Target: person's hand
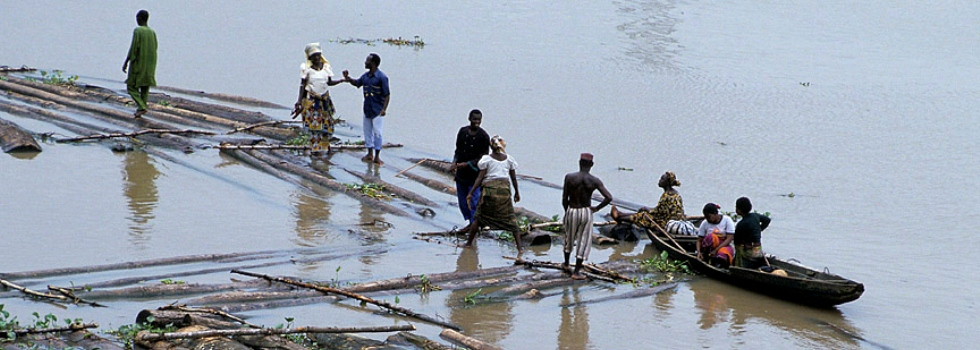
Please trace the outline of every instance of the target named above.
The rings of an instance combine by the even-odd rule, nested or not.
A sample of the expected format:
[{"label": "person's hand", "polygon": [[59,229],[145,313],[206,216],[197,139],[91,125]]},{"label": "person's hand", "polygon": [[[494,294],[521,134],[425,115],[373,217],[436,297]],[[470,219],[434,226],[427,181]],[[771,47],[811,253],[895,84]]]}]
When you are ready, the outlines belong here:
[{"label": "person's hand", "polygon": [[384,109],[380,112],[380,116],[384,116],[386,115],[386,111]]},{"label": "person's hand", "polygon": [[598,210],[595,206],[591,206],[589,207],[591,212],[594,213],[598,211]]},{"label": "person's hand", "polygon": [[520,202],[520,195],[519,193],[515,193],[514,197],[514,201],[515,203]]},{"label": "person's hand", "polygon": [[473,210],[472,205],[472,194],[468,194],[466,197],[466,203],[469,210]]},{"label": "person's hand", "polygon": [[127,68],[128,64],[127,63],[129,62],[127,62],[123,64],[122,68],[122,72],[127,73]]},{"label": "person's hand", "polygon": [[349,75],[349,71],[347,70],[343,70],[342,73],[343,76],[346,81],[350,81],[351,79]]},{"label": "person's hand", "polygon": [[458,168],[460,163],[455,163],[455,161],[451,167],[450,166],[449,172],[454,175]]},{"label": "person's hand", "polygon": [[292,113],[291,112],[292,119],[296,119],[296,117],[300,114],[302,107],[300,102],[298,102],[294,105],[294,109]]}]

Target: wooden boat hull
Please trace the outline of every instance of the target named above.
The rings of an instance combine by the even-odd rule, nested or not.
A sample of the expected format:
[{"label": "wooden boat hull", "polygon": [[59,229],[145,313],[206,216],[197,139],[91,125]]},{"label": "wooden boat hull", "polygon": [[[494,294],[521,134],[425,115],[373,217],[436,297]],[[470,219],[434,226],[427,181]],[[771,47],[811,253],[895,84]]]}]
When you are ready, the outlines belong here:
[{"label": "wooden boat hull", "polygon": [[715,267],[699,259],[688,251],[678,247],[660,235],[655,234],[647,229],[646,233],[656,247],[662,251],[666,251],[671,258],[686,261],[692,269],[709,277],[743,288],[774,297],[810,306],[828,308],[858,299],[864,292],[863,284],[837,275],[819,271],[800,265],[784,261],[772,256],[767,257],[770,264],[787,272],[788,276],[781,276],[757,270],[738,267],[723,269]]}]

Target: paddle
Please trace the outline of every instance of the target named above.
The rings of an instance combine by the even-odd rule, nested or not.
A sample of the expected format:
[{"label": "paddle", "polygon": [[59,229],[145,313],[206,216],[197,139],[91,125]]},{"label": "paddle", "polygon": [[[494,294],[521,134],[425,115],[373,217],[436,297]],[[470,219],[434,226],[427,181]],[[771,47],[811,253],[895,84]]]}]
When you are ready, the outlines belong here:
[{"label": "paddle", "polygon": [[687,255],[687,251],[677,242],[670,235],[670,234],[665,231],[660,225],[655,222],[651,222],[656,229],[658,230],[665,236],[673,243],[674,243],[679,250]]}]

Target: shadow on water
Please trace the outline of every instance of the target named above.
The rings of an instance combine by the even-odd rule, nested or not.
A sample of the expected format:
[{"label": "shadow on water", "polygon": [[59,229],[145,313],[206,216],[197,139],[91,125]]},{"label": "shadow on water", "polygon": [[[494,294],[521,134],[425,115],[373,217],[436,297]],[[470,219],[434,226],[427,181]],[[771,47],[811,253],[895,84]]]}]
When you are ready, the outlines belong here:
[{"label": "shadow on water", "polygon": [[140,249],[145,249],[145,242],[150,239],[149,235],[152,231],[152,221],[155,217],[154,210],[159,203],[158,191],[155,181],[161,174],[154,165],[147,153],[138,151],[124,153],[123,176],[123,192],[128,201],[127,205],[130,212],[128,219],[130,223],[129,229],[130,241],[134,246]]}]

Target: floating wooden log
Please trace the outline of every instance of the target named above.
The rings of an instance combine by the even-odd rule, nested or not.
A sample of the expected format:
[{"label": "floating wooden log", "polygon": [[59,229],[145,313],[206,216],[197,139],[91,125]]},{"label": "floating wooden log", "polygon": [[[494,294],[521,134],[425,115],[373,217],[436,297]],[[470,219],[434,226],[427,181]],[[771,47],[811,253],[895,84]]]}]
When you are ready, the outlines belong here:
[{"label": "floating wooden log", "polygon": [[299,187],[307,187],[304,183],[270,165],[270,164],[256,158],[249,153],[236,149],[221,148],[225,153],[247,164],[276,177]]},{"label": "floating wooden log", "polygon": [[485,342],[462,334],[456,331],[449,329],[445,329],[440,333],[440,337],[461,345],[473,350],[501,350],[503,349]]},{"label": "floating wooden log", "polygon": [[310,336],[318,344],[328,349],[359,350],[405,350],[401,347],[390,345],[385,342],[358,336],[353,334],[318,333]]},{"label": "floating wooden log", "polygon": [[[146,340],[146,336],[152,334],[159,334],[146,331],[139,331],[134,338],[134,343],[140,347],[155,350],[181,350],[198,349],[221,350],[251,350],[251,348],[237,341],[224,337],[217,336],[198,338],[185,338]],[[211,330],[205,326],[195,325],[178,328],[177,333],[186,333]]]},{"label": "floating wooden log", "polygon": [[378,177],[368,175],[364,173],[347,169],[343,169],[347,172],[367,183],[378,185],[384,187],[384,191],[411,202],[431,207],[438,207],[438,204],[420,195],[382,180]]},{"label": "floating wooden log", "polygon": [[57,140],[58,143],[65,143],[82,141],[87,140],[99,140],[112,138],[133,137],[149,134],[189,134],[214,135],[214,132],[201,130],[184,130],[162,129],[145,129],[127,133],[102,134],[62,139]]},{"label": "floating wooden log", "polygon": [[561,307],[571,307],[597,303],[611,300],[632,299],[649,296],[660,293],[664,291],[676,288],[677,282],[664,284],[654,287],[637,289],[632,291],[616,295],[577,302],[562,304]]},{"label": "floating wooden log", "polygon": [[[236,322],[236,323],[241,324],[255,328],[261,328],[258,326],[250,323],[241,318],[222,311],[210,308],[198,308],[188,307],[185,305],[172,304],[158,308],[158,310],[165,311],[173,311],[186,313],[189,315],[200,315],[202,314],[210,316],[216,316]],[[139,323],[139,315],[137,318],[137,323]]]},{"label": "floating wooden log", "polygon": [[41,148],[31,134],[14,123],[0,118],[0,149],[7,153],[16,152],[41,152]]},{"label": "floating wooden log", "polygon": [[248,124],[253,124],[273,120],[272,118],[265,114],[260,112],[245,110],[224,105],[201,102],[160,93],[151,93],[149,96],[149,101],[157,104],[161,104],[187,110],[211,115]]},{"label": "floating wooden log", "polygon": [[265,258],[272,254],[288,254],[290,251],[270,251],[245,252],[221,254],[210,254],[192,255],[164,258],[109,264],[64,268],[60,268],[30,271],[6,273],[0,273],[0,278],[11,280],[29,278],[40,278],[69,275],[120,270],[128,270],[149,267],[174,265],[204,262],[218,262],[229,259],[244,257],[252,257]]},{"label": "floating wooden log", "polygon": [[[262,303],[274,301],[314,298],[324,295],[320,292],[316,291],[302,291],[292,290],[290,291],[232,291],[190,299],[185,299],[181,302],[191,305],[206,305],[212,307],[218,305],[226,305],[240,303]],[[228,309],[223,311],[228,312]]]},{"label": "floating wooden log", "polygon": [[98,303],[84,300],[76,296],[71,290],[64,288],[56,287],[48,284],[47,288],[52,291],[56,292],[72,300],[73,303],[78,304],[86,304],[90,305],[94,307],[107,307]]},{"label": "floating wooden log", "polygon": [[79,303],[88,304],[92,306],[104,306],[96,303],[85,301],[73,295],[69,297],[69,296],[54,294],[40,292],[26,288],[6,280],[0,279],[0,285],[20,291],[29,296],[37,298],[50,299],[72,303]]},{"label": "floating wooden log", "polygon": [[202,91],[166,86],[156,86],[155,89],[164,91],[204,97],[210,99],[236,103],[244,105],[267,108],[284,109],[291,109],[291,108],[271,102],[260,100],[254,98],[220,93],[210,93]]},{"label": "floating wooden log", "polygon": [[454,348],[449,347],[419,335],[407,332],[400,332],[387,338],[386,343],[390,345],[403,345],[407,347],[417,348],[423,350],[453,350]]},{"label": "floating wooden log", "polygon": [[9,330],[5,330],[4,332],[12,332],[19,335],[30,334],[55,333],[66,332],[71,332],[99,327],[99,324],[89,323],[72,323],[63,327],[37,328],[29,328]]},{"label": "floating wooden log", "polygon": [[[331,149],[342,150],[363,150],[367,148],[362,144],[331,144]],[[402,144],[386,143],[382,145],[382,148],[399,148],[404,146]]]},{"label": "floating wooden log", "polygon": [[234,290],[245,288],[253,288],[267,286],[269,283],[258,280],[251,280],[247,281],[221,284],[199,284],[195,283],[175,284],[157,284],[109,290],[95,290],[82,292],[80,291],[75,292],[89,299],[104,300],[134,298],[156,298],[175,297],[187,295],[195,295]]},{"label": "floating wooden log", "polygon": [[[599,279],[615,282],[621,282],[632,283],[636,281],[632,278],[629,278],[614,271],[600,268],[594,265],[589,265],[583,264],[583,271],[597,276],[602,276]],[[565,265],[559,263],[536,261],[528,261],[520,259],[509,258],[515,260],[515,264],[520,264],[529,267],[555,269],[568,272]]]},{"label": "floating wooden log", "polygon": [[32,72],[38,70],[35,68],[29,67],[25,65],[18,67],[0,66],[0,73],[22,72]]},{"label": "floating wooden log", "polygon": [[[522,266],[505,266],[500,267],[460,272],[453,272],[426,274],[425,277],[430,283],[440,283],[444,281],[491,277],[508,274],[512,274],[524,269]],[[423,279],[422,275],[416,275],[404,277],[382,280],[359,284],[343,289],[352,292],[356,292],[360,293],[409,288],[413,288],[422,284]]]},{"label": "floating wooden log", "polygon": [[237,270],[231,272],[264,279],[270,281],[274,281],[316,290],[321,292],[342,295],[348,297],[367,303],[373,304],[403,315],[431,323],[454,329],[462,329],[457,325],[436,319],[423,314],[420,314],[409,309],[393,305],[387,302],[375,300],[355,293],[343,291],[339,289],[315,285],[279,277],[274,277],[266,275]]},{"label": "floating wooden log", "polygon": [[250,335],[278,335],[304,333],[369,333],[386,332],[413,331],[417,329],[414,325],[409,324],[405,325],[382,326],[362,327],[326,327],[306,326],[290,328],[267,328],[227,329],[214,329],[195,331],[181,332],[154,333],[146,331],[139,332],[136,338],[141,342],[150,342],[163,340],[182,339],[188,339],[212,337],[224,337]]},{"label": "floating wooden log", "polygon": [[[557,227],[563,227],[563,221],[547,221],[549,222],[544,222],[533,224],[530,227],[533,229],[541,229]],[[592,226],[597,227],[614,225],[618,224],[614,221],[604,221],[602,222],[594,222]]]},{"label": "floating wooden log", "polygon": [[366,195],[358,191],[349,191],[345,185],[321,175],[291,163],[282,161],[276,157],[263,152],[253,151],[245,151],[250,155],[276,168],[287,171],[327,188],[347,195],[371,206],[389,213],[401,216],[409,216],[406,212],[400,209],[380,200]]},{"label": "floating wooden log", "polygon": [[[455,186],[437,180],[426,178],[422,176],[414,174],[410,172],[404,172],[400,174],[400,175],[422,184],[423,185],[432,189],[449,194],[455,197],[457,192]],[[385,166],[389,166],[387,163]]]}]

